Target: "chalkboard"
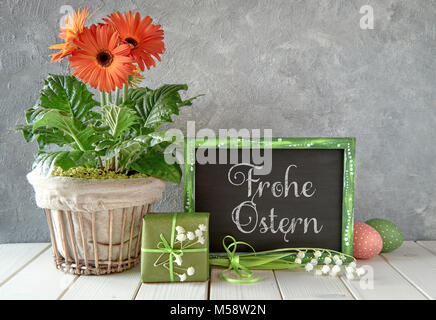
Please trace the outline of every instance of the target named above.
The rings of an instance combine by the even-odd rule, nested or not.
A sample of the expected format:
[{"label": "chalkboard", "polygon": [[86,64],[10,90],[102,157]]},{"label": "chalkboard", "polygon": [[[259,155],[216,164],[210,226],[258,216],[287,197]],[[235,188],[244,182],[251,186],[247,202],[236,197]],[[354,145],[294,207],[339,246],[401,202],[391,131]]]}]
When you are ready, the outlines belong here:
[{"label": "chalkboard", "polygon": [[185,162],[185,198],[187,211],[210,212],[210,252],[222,252],[222,238],[229,234],[239,240],[249,242],[257,251],[291,247],[307,247],[332,249],[350,254],[352,250],[352,236],[354,180],[354,138],[274,138],[271,145],[272,166],[268,175],[256,174],[256,168],[261,168],[251,159],[243,158],[242,153],[248,148],[231,149],[236,145],[228,143],[225,155],[221,154],[223,147],[216,142],[199,140],[193,143],[191,153],[205,155],[212,163],[206,163],[197,159]]}]

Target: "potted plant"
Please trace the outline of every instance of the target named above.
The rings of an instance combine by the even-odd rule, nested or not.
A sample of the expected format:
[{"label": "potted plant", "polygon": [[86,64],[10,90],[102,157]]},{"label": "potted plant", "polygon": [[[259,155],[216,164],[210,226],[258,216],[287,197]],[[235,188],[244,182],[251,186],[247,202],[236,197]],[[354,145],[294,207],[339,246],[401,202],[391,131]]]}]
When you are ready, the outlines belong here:
[{"label": "potted plant", "polygon": [[[164,51],[164,33],[160,25],[154,25],[150,17],[141,18],[139,13],[113,13],[105,18],[103,23],[85,26],[89,16],[87,7],[74,13],[67,18],[59,36],[65,41],[49,48],[60,50],[51,55],[54,62],[67,58],[73,75],[49,75],[35,106],[26,111],[26,124],[17,127],[23,134],[26,142],[37,141],[39,149],[31,171],[27,176],[35,191],[37,205],[46,211],[54,254],[55,263],[58,269],[75,274],[105,274],[122,271],[131,268],[138,262],[140,249],[141,219],[153,203],[161,200],[166,181],[180,183],[181,171],[179,164],[170,164],[165,161],[164,151],[171,142],[163,133],[158,131],[161,124],[172,121],[171,116],[179,113],[179,107],[191,105],[194,98],[183,100],[178,91],[187,90],[186,84],[164,85],[156,90],[137,86],[143,78],[141,72],[155,65]],[[100,102],[96,101],[86,84],[100,91]]]}]

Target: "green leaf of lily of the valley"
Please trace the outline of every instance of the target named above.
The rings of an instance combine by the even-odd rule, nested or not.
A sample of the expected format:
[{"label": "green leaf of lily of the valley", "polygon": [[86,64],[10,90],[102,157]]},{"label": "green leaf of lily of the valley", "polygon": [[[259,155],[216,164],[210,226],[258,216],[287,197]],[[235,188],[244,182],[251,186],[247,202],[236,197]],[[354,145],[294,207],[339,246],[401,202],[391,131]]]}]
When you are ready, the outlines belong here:
[{"label": "green leaf of lily of the valley", "polygon": [[128,131],[133,124],[137,121],[137,117],[131,110],[126,107],[121,107],[110,104],[112,105],[107,105],[103,107],[102,112],[102,119],[103,123],[109,127],[109,133],[115,138],[120,137],[124,132]]},{"label": "green leaf of lily of the valley", "polygon": [[56,109],[71,114],[76,119],[80,120],[85,117],[92,108],[99,103],[92,98],[93,94],[89,92],[85,84],[73,76],[61,75],[50,75],[45,81],[45,85],[42,90],[38,106],[47,109]]}]

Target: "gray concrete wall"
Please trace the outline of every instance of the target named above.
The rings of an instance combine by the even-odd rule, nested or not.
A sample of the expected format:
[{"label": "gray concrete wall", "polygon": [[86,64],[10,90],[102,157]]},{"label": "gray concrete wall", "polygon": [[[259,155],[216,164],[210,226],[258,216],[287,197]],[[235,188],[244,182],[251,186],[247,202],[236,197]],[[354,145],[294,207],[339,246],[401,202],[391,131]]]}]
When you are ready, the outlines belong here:
[{"label": "gray concrete wall", "polygon": [[[382,216],[399,224],[408,239],[436,239],[436,18],[436,0],[411,1],[323,0],[319,1],[215,0],[200,1],[130,0],[70,1],[76,8],[89,4],[91,10],[100,8],[92,22],[113,10],[138,10],[155,18],[165,29],[167,51],[158,67],[147,73],[145,83],[152,87],[165,83],[188,83],[192,94],[201,93],[207,94],[191,108],[185,108],[173,126],[184,129],[188,120],[195,120],[198,128],[273,128],[274,136],[356,136],[357,142],[356,221]],[[56,42],[61,6],[69,3],[64,0],[1,0],[0,31],[0,243],[15,242],[49,241],[48,229],[42,210],[36,207],[32,191],[24,176],[30,168],[36,147],[25,144],[20,134],[10,129],[24,120],[24,111],[36,101],[44,77],[49,73],[64,73],[68,71],[66,63],[50,64],[48,46]],[[155,207],[156,211],[182,210],[183,186],[168,185],[164,200]],[[368,3],[374,7],[375,30],[360,30],[360,7]]]}]

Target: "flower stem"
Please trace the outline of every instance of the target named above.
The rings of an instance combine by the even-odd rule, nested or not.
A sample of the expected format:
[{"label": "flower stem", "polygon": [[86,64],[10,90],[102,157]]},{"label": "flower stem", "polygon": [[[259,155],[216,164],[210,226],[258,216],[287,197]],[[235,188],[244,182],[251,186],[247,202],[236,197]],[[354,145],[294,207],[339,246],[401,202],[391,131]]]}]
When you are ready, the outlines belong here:
[{"label": "flower stem", "polygon": [[117,86],[115,93],[115,104],[118,105],[120,104],[120,91],[118,87]]},{"label": "flower stem", "polygon": [[126,84],[124,84],[123,89],[123,101],[124,103],[127,102],[128,98],[128,85]]},{"label": "flower stem", "polygon": [[112,103],[112,92],[108,92],[107,94],[108,98],[108,103]]},{"label": "flower stem", "polygon": [[115,157],[114,157],[112,158],[111,159],[110,166],[110,170],[113,171],[115,171]]},{"label": "flower stem", "polygon": [[104,91],[101,91],[100,93],[101,103],[102,108],[105,104],[106,106],[106,95]]},{"label": "flower stem", "polygon": [[98,161],[101,169],[103,170],[104,168],[101,158],[102,157],[98,157]]}]

